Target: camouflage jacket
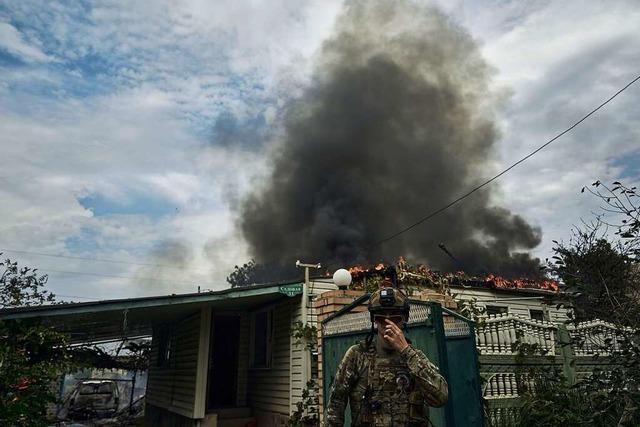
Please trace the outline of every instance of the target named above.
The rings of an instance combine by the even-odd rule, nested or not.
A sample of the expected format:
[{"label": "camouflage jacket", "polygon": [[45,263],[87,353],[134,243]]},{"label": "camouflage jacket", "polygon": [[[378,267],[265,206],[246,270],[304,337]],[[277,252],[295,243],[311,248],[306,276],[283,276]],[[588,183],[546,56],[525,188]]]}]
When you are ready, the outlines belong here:
[{"label": "camouflage jacket", "polygon": [[419,350],[409,346],[402,353],[385,351],[372,344],[368,349],[363,342],[348,349],[339,367],[334,379],[323,422],[324,427],[343,426],[346,405],[349,400],[351,412],[352,426],[428,426],[428,406],[439,407],[446,403],[448,396],[448,388],[445,379],[441,376],[437,367]]}]

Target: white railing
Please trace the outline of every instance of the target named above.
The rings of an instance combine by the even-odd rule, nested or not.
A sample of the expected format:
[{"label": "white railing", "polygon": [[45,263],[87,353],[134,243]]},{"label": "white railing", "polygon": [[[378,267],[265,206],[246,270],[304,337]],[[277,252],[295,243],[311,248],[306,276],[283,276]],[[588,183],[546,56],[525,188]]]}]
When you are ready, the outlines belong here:
[{"label": "white railing", "polygon": [[[558,330],[558,325],[545,321],[540,321],[524,318],[511,314],[499,314],[486,317],[483,323],[479,323],[476,328],[476,342],[479,353],[485,355],[513,355],[518,353],[517,348],[514,352],[514,346],[517,342],[533,345],[539,350],[538,354],[551,355],[559,355]],[[619,351],[625,332],[632,332],[631,328],[621,329],[610,323],[600,320],[594,320],[566,326],[574,356],[610,355],[612,352]]]},{"label": "white railing", "polygon": [[501,373],[495,373],[490,376],[485,383],[483,390],[483,397],[490,399],[513,398],[519,396],[521,391],[525,390],[534,391],[535,389],[535,381],[530,375],[525,373],[505,372]]},{"label": "white railing", "polygon": [[608,355],[615,351],[619,351],[624,331],[631,331],[630,328],[621,329],[610,323],[600,320],[594,320],[580,323],[576,325],[568,325],[567,329],[571,338],[571,345],[573,352],[576,356],[603,355]]},{"label": "white railing", "polygon": [[550,355],[556,355],[556,347],[557,325],[550,322],[527,319],[511,314],[489,315],[483,322],[477,326],[476,338],[477,348],[480,354],[495,355],[512,355],[517,353],[513,346],[518,342],[534,345],[539,349],[541,354]]}]

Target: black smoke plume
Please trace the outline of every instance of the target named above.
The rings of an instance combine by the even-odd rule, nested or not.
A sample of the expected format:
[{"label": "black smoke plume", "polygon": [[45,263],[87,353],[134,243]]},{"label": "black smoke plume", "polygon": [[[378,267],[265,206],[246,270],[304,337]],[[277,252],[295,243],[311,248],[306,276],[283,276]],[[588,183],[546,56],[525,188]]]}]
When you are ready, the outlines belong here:
[{"label": "black smoke plume", "polygon": [[375,243],[412,223],[472,188],[494,172],[497,133],[492,114],[491,72],[470,35],[437,10],[405,1],[348,1],[331,38],[322,46],[312,84],[301,97],[288,107],[284,138],[274,156],[272,173],[261,188],[248,196],[242,205],[240,227],[258,262],[291,264],[299,259],[336,266],[379,261],[394,261],[400,254],[440,270],[465,270],[471,273],[495,272],[504,275],[529,275],[537,273],[539,261],[525,252],[540,243],[541,231],[505,208],[492,205],[489,191],[479,192],[414,229],[380,246]]}]

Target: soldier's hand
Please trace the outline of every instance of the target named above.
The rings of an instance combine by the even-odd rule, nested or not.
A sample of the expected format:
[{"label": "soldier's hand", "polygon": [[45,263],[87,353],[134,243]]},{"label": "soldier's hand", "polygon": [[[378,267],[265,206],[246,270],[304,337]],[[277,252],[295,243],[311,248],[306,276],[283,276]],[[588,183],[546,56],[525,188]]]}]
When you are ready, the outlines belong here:
[{"label": "soldier's hand", "polygon": [[384,319],[386,323],[383,337],[387,343],[389,343],[396,351],[400,352],[404,350],[409,345],[406,339],[402,330],[392,321],[388,319]]}]

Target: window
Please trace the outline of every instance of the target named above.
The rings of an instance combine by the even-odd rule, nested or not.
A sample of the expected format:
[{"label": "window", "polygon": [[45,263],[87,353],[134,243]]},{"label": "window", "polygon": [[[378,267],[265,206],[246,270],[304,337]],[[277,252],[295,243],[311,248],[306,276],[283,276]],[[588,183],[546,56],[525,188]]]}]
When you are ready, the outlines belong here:
[{"label": "window", "polygon": [[492,315],[507,314],[508,312],[508,307],[504,306],[497,306],[487,305],[486,308],[486,314],[488,315]]},{"label": "window", "polygon": [[166,366],[168,365],[171,358],[172,348],[172,330],[167,327],[163,327],[160,331],[158,339],[159,340],[158,349],[157,361],[156,365],[159,367]]},{"label": "window", "polygon": [[543,321],[545,320],[544,311],[542,310],[531,309],[529,310],[530,314],[530,318],[533,320]]},{"label": "window", "polygon": [[251,359],[253,368],[269,368],[271,365],[271,352],[273,331],[272,324],[272,310],[270,309],[254,312],[252,319],[252,355]]}]

